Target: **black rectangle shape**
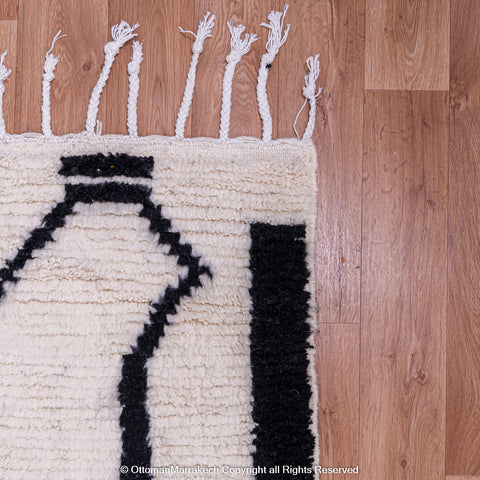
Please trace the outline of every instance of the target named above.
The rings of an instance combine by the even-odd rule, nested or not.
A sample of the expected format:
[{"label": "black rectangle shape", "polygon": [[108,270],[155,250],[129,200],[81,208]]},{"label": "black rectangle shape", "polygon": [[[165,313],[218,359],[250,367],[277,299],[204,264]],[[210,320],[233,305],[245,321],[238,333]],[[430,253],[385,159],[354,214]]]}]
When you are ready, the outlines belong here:
[{"label": "black rectangle shape", "polygon": [[59,172],[62,176],[87,176],[92,178],[122,176],[137,178],[152,178],[152,174],[154,163],[153,157],[139,157],[121,153],[105,155],[101,153],[90,155],[61,157],[62,167]]},{"label": "black rectangle shape", "polygon": [[305,290],[309,276],[306,261],[305,225],[273,225],[255,222],[251,227],[250,267],[252,276],[250,292],[252,302],[251,317],[251,356],[253,411],[255,451],[253,455],[254,467],[261,467],[255,479],[313,480],[314,437],[311,429],[311,416],[310,401],[312,394],[308,372],[309,363],[308,356],[310,329],[308,321],[309,311],[309,293]]},{"label": "black rectangle shape", "polygon": [[97,184],[69,184],[65,185],[66,195],[65,194],[66,202],[78,202],[90,204],[94,202],[105,202],[141,204],[145,203],[150,195],[151,189],[143,185],[119,183],[115,182],[105,182]]}]

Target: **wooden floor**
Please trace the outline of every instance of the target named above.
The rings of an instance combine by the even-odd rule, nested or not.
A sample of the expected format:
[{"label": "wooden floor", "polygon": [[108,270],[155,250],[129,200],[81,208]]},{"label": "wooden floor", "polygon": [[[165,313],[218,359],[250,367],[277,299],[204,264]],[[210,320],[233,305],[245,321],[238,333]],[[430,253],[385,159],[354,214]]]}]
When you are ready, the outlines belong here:
[{"label": "wooden floor", "polygon": [[[319,422],[322,466],[359,466],[360,475],[322,477],[328,479],[357,478],[361,480],[480,480],[480,1],[471,0],[291,0],[287,21],[292,24],[290,36],[270,70],[268,90],[274,125],[274,137],[291,137],[293,120],[301,103],[305,57],[319,52],[322,66],[319,83],[325,87],[319,99],[315,140],[319,156],[318,277],[319,329],[317,338],[320,393]],[[109,27],[121,19],[142,24],[138,35],[144,46],[139,105],[139,133],[172,135],[191,53],[192,39],[175,31],[178,25],[192,30],[208,9],[217,15],[216,28],[199,61],[194,100],[186,136],[218,136],[222,76],[229,42],[226,20],[242,23],[262,38],[238,66],[233,92],[231,134],[260,136],[261,126],[255,98],[256,73],[268,31],[259,25],[271,9],[283,9],[280,0],[109,0],[3,0],[0,4],[0,48],[8,48],[7,66],[15,70],[6,84],[4,107],[8,133],[40,131],[41,71],[46,51],[59,27],[67,34],[54,48],[61,58],[52,87],[53,133],[61,134],[84,129],[88,99],[103,64],[103,45],[109,38]],[[99,107],[104,133],[126,133],[127,63],[132,51],[127,47],[119,53]],[[300,118],[301,129],[306,124],[306,111]]]}]

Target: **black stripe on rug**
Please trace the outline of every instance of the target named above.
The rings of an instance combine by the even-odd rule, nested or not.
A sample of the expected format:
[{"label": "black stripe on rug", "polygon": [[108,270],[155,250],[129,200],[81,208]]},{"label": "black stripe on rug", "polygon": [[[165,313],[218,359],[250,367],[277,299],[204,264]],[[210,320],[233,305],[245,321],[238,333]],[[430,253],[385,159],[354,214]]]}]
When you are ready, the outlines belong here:
[{"label": "black stripe on rug", "polygon": [[169,245],[168,255],[177,256],[177,265],[186,266],[188,270],[186,277],[180,278],[177,287],[168,286],[159,301],[151,304],[150,323],[145,323],[143,332],[138,336],[136,345],[132,346],[132,353],[123,356],[122,379],[118,388],[120,401],[122,408],[120,423],[122,430],[122,445],[121,465],[128,468],[126,473],[120,472],[120,480],[149,480],[153,478],[149,473],[132,473],[132,466],[150,467],[151,457],[151,448],[149,436],[149,416],[146,407],[148,383],[147,361],[154,355],[154,351],[159,345],[159,339],[165,335],[165,326],[170,324],[166,315],[173,315],[177,313],[177,308],[183,297],[192,297],[194,289],[202,286],[201,276],[213,277],[211,271],[207,266],[200,265],[200,257],[192,255],[192,248],[190,244],[180,242],[180,233],[170,230],[171,222],[161,214],[161,206],[154,205],[149,198],[142,202],[143,207],[139,215],[149,220],[150,224],[149,228],[151,232],[158,235],[158,243]]},{"label": "black stripe on rug", "polygon": [[69,184],[65,185],[65,202],[77,202],[89,204],[96,202],[107,202],[131,204],[140,203],[144,203],[151,193],[151,189],[143,185],[120,183],[111,181],[95,184]]},{"label": "black stripe on rug", "polygon": [[[308,350],[311,346],[308,341],[311,331],[308,321],[308,309],[309,293],[305,290],[309,276],[306,261],[305,225],[273,225],[255,222],[251,227],[250,267],[252,278],[250,293],[252,302],[251,317],[251,358],[252,380],[254,435],[254,445],[253,462],[255,467],[262,467],[261,473],[256,475],[256,479],[297,480],[312,480],[314,475],[307,470],[313,467],[314,439],[311,429],[311,416],[310,401],[312,394],[308,373]],[[294,475],[292,471],[284,471],[284,467],[303,467],[306,472]],[[273,475],[268,470],[274,467],[278,468]]]},{"label": "black stripe on rug", "polygon": [[171,230],[171,221],[163,216],[160,205],[156,205],[150,200],[151,189],[143,185],[109,181],[96,184],[65,184],[65,200],[55,205],[43,219],[40,226],[32,231],[14,257],[6,262],[6,267],[0,270],[0,302],[5,293],[5,282],[16,283],[21,279],[15,273],[21,271],[29,259],[34,259],[34,252],[43,249],[47,243],[55,241],[52,235],[56,230],[65,226],[67,216],[75,214],[74,208],[77,203],[111,202],[126,204],[141,204],[142,208],[138,215],[149,221],[149,229],[157,238],[158,244],[169,245],[167,255],[177,256],[177,265],[188,267],[186,277],[180,277],[177,286],[168,285],[158,301],[150,304],[149,322],[144,324],[143,330],[132,347],[132,352],[123,356],[122,377],[118,387],[118,399],[122,407],[120,422],[122,437],[121,465],[128,467],[128,471],[119,473],[121,480],[149,480],[153,477],[148,473],[132,473],[132,466],[144,467],[148,471],[151,462],[150,421],[146,406],[148,383],[147,362],[154,354],[168,322],[167,315],[175,315],[183,297],[192,297],[195,288],[202,287],[202,276],[213,277],[210,268],[200,263],[200,257],[193,254],[192,245],[181,242],[181,233]]},{"label": "black stripe on rug", "polygon": [[121,176],[143,178],[152,178],[152,174],[154,163],[153,157],[139,157],[121,153],[105,155],[101,153],[91,155],[71,156],[61,158],[62,166],[58,174],[65,176],[75,176],[80,175],[94,178],[99,177],[106,177]]},{"label": "black stripe on rug", "polygon": [[34,251],[44,248],[47,243],[53,241],[52,235],[56,229],[64,226],[66,217],[72,213],[75,202],[71,200],[59,203],[44,217],[40,227],[33,230],[22,246],[17,252],[13,259],[8,259],[4,268],[0,269],[0,302],[5,293],[5,285],[7,282],[12,283],[16,283],[20,280],[14,273],[23,269],[27,261],[33,258]]},{"label": "black stripe on rug", "polygon": [[[75,203],[85,203],[90,204],[95,202],[134,203],[146,204],[150,202],[149,197],[151,189],[143,185],[135,185],[113,182],[105,182],[98,184],[65,184],[65,200],[57,204],[43,219],[40,226],[32,231],[29,236],[13,258],[6,261],[6,267],[0,269],[0,301],[5,293],[5,282],[17,283],[19,278],[14,274],[23,269],[27,261],[33,258],[33,253],[44,248],[47,243],[54,241],[52,235],[58,228],[64,227],[67,216],[72,214]],[[175,249],[178,241],[170,248]]]}]

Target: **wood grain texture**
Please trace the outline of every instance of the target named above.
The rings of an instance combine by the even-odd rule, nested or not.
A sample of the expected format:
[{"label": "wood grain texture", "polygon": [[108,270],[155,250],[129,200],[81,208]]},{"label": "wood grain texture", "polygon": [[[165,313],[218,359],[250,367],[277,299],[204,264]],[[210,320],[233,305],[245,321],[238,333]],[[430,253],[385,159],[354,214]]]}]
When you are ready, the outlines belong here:
[{"label": "wood grain texture", "polygon": [[[230,131],[230,137],[245,136],[261,136],[261,123],[256,100],[256,83],[261,56],[265,51],[265,46],[269,30],[260,26],[260,22],[268,22],[267,17],[270,10],[281,10],[279,0],[270,0],[263,2],[252,0],[225,2],[221,0],[195,0],[195,26],[209,10],[216,15],[215,26],[212,38],[207,40],[198,65],[196,88],[192,106],[192,136],[218,137],[219,133],[222,85],[226,62],[226,57],[230,51],[230,33],[227,26],[227,21],[244,25],[248,33],[256,33],[259,38],[253,45],[250,52],[244,56],[237,66],[232,87],[232,103]],[[278,56],[269,73],[267,91],[273,122],[273,138],[277,137],[278,88],[279,76],[279,58]],[[291,22],[292,18],[289,11],[286,22]]]},{"label": "wood grain texture", "polygon": [[361,349],[360,444],[360,479],[433,480],[444,478],[445,432],[445,354],[447,239],[448,96],[442,92],[395,92],[375,91],[366,93],[363,216],[363,252]]},{"label": "wood grain texture", "polygon": [[480,476],[476,476],[464,475],[459,476],[455,475],[456,476],[448,475],[446,476],[446,480],[480,480]]},{"label": "wood grain texture", "polygon": [[[291,41],[285,44],[279,54],[281,75],[278,116],[278,137],[293,137],[293,126],[296,114],[303,101],[302,90],[306,70],[305,61],[308,55],[320,54],[321,74],[318,82],[324,89],[318,100],[317,127],[313,138],[318,152],[318,179],[319,191],[317,241],[317,299],[320,325],[317,340],[317,368],[319,379],[319,422],[321,462],[324,466],[358,466],[359,404],[358,386],[359,370],[359,327],[354,325],[321,325],[325,322],[351,323],[360,322],[361,223],[361,170],[363,139],[363,121],[364,1],[322,1],[290,1],[289,15],[293,17],[290,35]],[[300,116],[297,127],[301,135],[307,120],[307,110]],[[335,474],[324,478],[352,478],[355,476]],[[304,31],[311,32],[309,36],[303,36]]]},{"label": "wood grain texture", "polygon": [[[84,131],[87,109],[91,92],[99,76],[103,63],[103,46],[107,41],[109,30],[106,4],[101,0],[87,0],[80,2],[73,0],[60,0],[53,2],[46,0],[25,0],[24,5],[22,56],[22,74],[20,120],[20,132],[41,132],[41,98],[43,65],[46,53],[49,49],[53,38],[59,29],[68,36],[61,39],[55,44],[54,55],[60,57],[51,86],[52,131],[56,135]],[[105,97],[100,99],[99,119],[103,120],[105,116]]]},{"label": "wood grain texture", "polygon": [[[321,324],[317,336],[317,365],[319,392],[319,407],[318,412],[320,439],[320,453],[322,466],[331,467],[339,466],[352,467],[359,465],[358,439],[359,429],[359,418],[358,414],[359,394],[360,326],[355,324]],[[332,480],[343,480],[359,477],[352,474],[324,474],[321,478]]]},{"label": "wood grain texture", "polygon": [[21,3],[24,3],[17,0],[4,0],[0,2],[0,20],[16,20],[21,19]]},{"label": "wood grain texture", "polygon": [[[317,102],[317,127],[313,138],[318,152],[319,210],[317,240],[317,295],[320,326],[317,334],[322,462],[324,466],[360,465],[360,480],[405,479],[480,480],[480,293],[478,264],[480,207],[480,74],[480,6],[476,0],[391,0],[293,0],[286,18],[292,29],[269,74],[268,90],[275,137],[293,137],[292,123],[303,100],[301,93],[306,57],[319,52],[322,71],[317,85],[325,87]],[[8,46],[6,65],[14,71],[5,84],[4,111],[8,133],[40,131],[42,69],[46,51],[59,27],[69,36],[56,43],[54,54],[61,57],[52,84],[52,122],[55,135],[84,130],[88,100],[104,63],[103,45],[110,40],[110,27],[121,20],[141,23],[137,36],[144,48],[138,110],[139,133],[172,135],[191,56],[192,37],[177,32],[177,25],[193,31],[208,9],[217,15],[213,38],[207,40],[198,65],[196,89],[185,136],[218,136],[222,81],[230,39],[226,22],[242,23],[260,38],[236,68],[232,95],[231,136],[261,136],[261,124],[255,97],[258,67],[269,31],[259,25],[271,11],[283,9],[281,0],[163,0],[105,0],[11,0],[0,2],[0,50]],[[131,56],[131,42],[120,50],[100,102],[99,118],[103,123],[103,133],[126,133],[127,64]],[[450,54],[450,133],[444,92],[380,92],[367,89],[447,90]],[[447,135],[450,137],[447,223]],[[305,110],[300,117],[298,128],[302,133],[307,115]]]},{"label": "wood grain texture", "polygon": [[446,467],[447,474],[458,475],[480,475],[480,377],[480,285],[478,281],[480,270],[478,261],[480,246],[479,224],[480,220],[480,168],[479,164],[480,148],[479,132],[480,128],[480,58],[479,54],[480,36],[478,25],[480,18],[480,6],[478,2],[453,0],[452,5],[451,73],[450,83],[451,93],[450,129],[449,200],[449,270],[448,274],[449,300],[447,335],[447,447]]},{"label": "wood grain texture", "polygon": [[[363,67],[364,55],[363,32],[364,14],[363,1],[299,1],[289,2],[290,39],[279,52],[280,89],[278,113],[278,137],[290,137],[294,135],[293,126],[296,114],[303,102],[302,89],[306,72],[305,59],[319,52],[322,72],[317,83],[325,88],[318,100],[317,127],[313,138],[318,154],[319,207],[317,237],[317,298],[320,324],[317,338],[317,368],[319,380],[319,429],[321,464],[325,466],[358,466],[359,404],[359,325],[321,324],[325,322],[360,322],[361,204],[361,170],[363,138]],[[301,134],[307,122],[307,111],[303,111],[297,126]],[[356,476],[333,474],[321,477],[342,480]],[[307,36],[302,34],[306,31],[311,33]]]},{"label": "wood grain texture", "polygon": [[5,83],[5,91],[2,102],[6,131],[10,133],[17,131],[16,98],[17,87],[19,76],[17,73],[17,65],[19,61],[17,54],[17,38],[18,34],[17,27],[17,20],[0,20],[0,54],[8,50],[4,63],[6,67],[12,71]]},{"label": "wood grain texture", "polygon": [[[320,276],[317,285],[317,298],[320,322],[334,322],[356,323],[360,321],[361,227],[361,174],[363,134],[364,0],[306,1],[293,1],[290,9],[296,20],[292,22],[291,43],[287,42],[280,53],[282,93],[279,98],[279,136],[289,137],[293,135],[293,125],[296,114],[303,101],[302,91],[306,57],[319,52],[322,72],[317,84],[325,88],[318,99],[317,125],[314,137],[318,155],[318,186],[319,190],[317,244],[317,270]],[[303,132],[307,119],[307,110],[298,121],[299,132]],[[312,32],[307,36],[303,35],[304,31]]]},{"label": "wood grain texture", "polygon": [[[190,60],[192,41],[176,29],[180,25],[190,30],[193,26],[194,16],[193,0],[185,0],[161,2],[153,0],[141,0],[134,2],[126,0],[109,0],[109,25],[117,24],[123,19],[131,24],[139,23],[137,40],[143,43],[144,58],[140,70],[140,87],[138,105],[138,135],[173,135],[176,118],[183,94],[183,86],[187,73]],[[126,134],[128,83],[127,66],[132,54],[131,41],[119,53],[113,66],[106,93],[108,105],[106,132]],[[186,126],[185,133],[187,137],[191,136],[190,119]]]},{"label": "wood grain texture", "polygon": [[365,19],[366,37],[366,50],[365,85],[367,89],[404,89],[427,90],[448,90],[449,66],[449,0],[424,1],[420,0],[366,0],[366,15]]}]

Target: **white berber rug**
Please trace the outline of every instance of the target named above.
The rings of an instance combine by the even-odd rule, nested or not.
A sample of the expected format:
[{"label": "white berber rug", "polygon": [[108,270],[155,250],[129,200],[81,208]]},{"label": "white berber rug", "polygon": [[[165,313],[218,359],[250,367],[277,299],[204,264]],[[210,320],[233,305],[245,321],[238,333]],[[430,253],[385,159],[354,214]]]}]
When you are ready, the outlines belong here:
[{"label": "white berber rug", "polygon": [[[0,144],[0,476],[1,480],[85,480],[170,478],[189,479],[313,479],[318,458],[314,356],[315,298],[316,153],[308,130],[303,139],[271,140],[269,112],[259,94],[259,106],[264,124],[264,138],[228,139],[228,105],[223,109],[220,139],[184,139],[183,126],[191,103],[188,82],[194,79],[201,28],[213,28],[213,18],[207,15],[197,32],[187,86],[175,137],[136,136],[136,97],[142,45],[135,43],[130,77],[129,136],[100,135],[96,119],[98,101],[116,51],[135,34],[124,22],[112,30],[113,41],[107,44],[105,68],[92,95],[85,133],[56,137],[50,130],[49,89],[57,59],[49,51],[45,62],[42,135],[1,135]],[[273,59],[268,43],[258,82],[265,81]],[[270,14],[269,31],[282,30],[285,11]],[[304,93],[314,111],[315,87],[310,71]],[[229,25],[232,35],[232,51],[242,32]],[[243,37],[243,55],[255,38]],[[226,75],[233,77],[232,62],[227,58]],[[311,68],[319,59],[309,58]]]}]

